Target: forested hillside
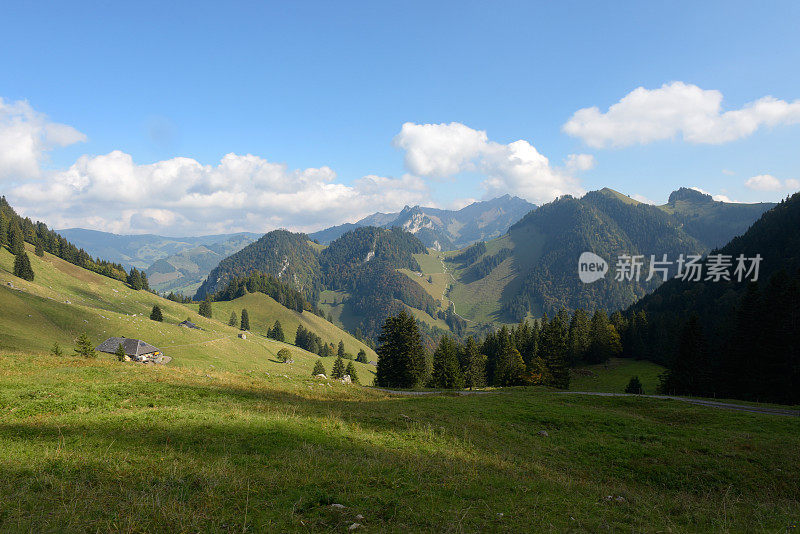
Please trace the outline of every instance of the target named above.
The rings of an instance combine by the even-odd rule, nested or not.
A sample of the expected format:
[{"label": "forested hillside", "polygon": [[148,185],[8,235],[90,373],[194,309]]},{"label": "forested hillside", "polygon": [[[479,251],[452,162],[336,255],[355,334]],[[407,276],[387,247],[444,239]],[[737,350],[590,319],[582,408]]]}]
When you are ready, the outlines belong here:
[{"label": "forested hillside", "polygon": [[[670,366],[670,374],[666,377],[665,391],[787,402],[800,402],[800,192],[766,213],[743,235],[734,239],[718,251],[732,262],[730,280],[692,282],[673,278],[630,308],[629,313],[645,312],[649,324],[645,332],[650,349],[644,356]],[[740,255],[747,259],[761,255],[757,282],[748,282],[752,277],[739,280],[733,273]]]}]

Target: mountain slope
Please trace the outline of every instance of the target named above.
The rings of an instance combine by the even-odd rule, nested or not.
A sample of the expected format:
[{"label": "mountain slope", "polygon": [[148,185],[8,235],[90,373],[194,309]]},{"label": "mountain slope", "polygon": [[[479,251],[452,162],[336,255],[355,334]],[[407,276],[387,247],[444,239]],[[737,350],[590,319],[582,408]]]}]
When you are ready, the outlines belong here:
[{"label": "mountain slope", "polygon": [[386,228],[399,227],[414,234],[428,247],[444,250],[452,250],[466,246],[480,240],[490,239],[502,235],[511,224],[536,207],[520,198],[506,195],[489,201],[475,202],[459,210],[447,210],[418,206],[410,207],[406,206],[401,212],[388,214],[378,213],[369,216],[355,223],[350,223],[329,228],[309,235],[311,239],[327,244],[355,228],[366,226],[377,226]]},{"label": "mountain slope", "polygon": [[723,245],[735,236],[743,234],[753,222],[765,212],[777,205],[773,203],[761,203],[749,204],[714,201],[711,196],[689,188],[681,188],[670,194],[668,203],[658,207],[673,215],[682,226],[685,232],[699,240],[707,247],[712,249]]},{"label": "mountain slope", "polygon": [[123,264],[126,268],[135,267],[139,269],[146,269],[156,261],[192,248],[202,245],[211,245],[235,239],[251,242],[258,238],[261,234],[247,232],[189,237],[168,237],[151,234],[131,235],[121,235],[105,232],[76,228],[71,228],[56,231],[61,235],[90,254]]},{"label": "mountain slope", "polygon": [[145,270],[152,289],[165,293],[172,291],[188,295],[194,294],[207,276],[219,263],[224,258],[242,249],[255,240],[247,235],[237,235],[220,242],[191,248],[158,260]]},{"label": "mountain slope", "polygon": [[[145,291],[135,291],[120,282],[88,271],[48,254],[39,259],[27,244],[29,255],[35,274],[33,283],[12,276],[13,256],[4,248],[0,248],[0,325],[0,349],[5,351],[48,352],[57,341],[66,353],[71,353],[75,338],[85,331],[96,346],[107,337],[120,336],[143,339],[159,348],[174,359],[169,365],[203,370],[207,369],[249,371],[255,370],[303,376],[309,375],[317,356],[290,345],[267,339],[255,334],[244,340],[237,338],[238,329],[225,325],[231,310],[213,303],[215,320],[198,316],[196,304],[188,305],[179,304]],[[310,313],[299,314],[280,305],[268,297],[260,295],[255,299],[247,300],[253,332],[260,332],[278,320],[287,325],[303,324],[329,342],[337,343],[341,339],[351,351],[365,348],[370,359],[375,360],[374,352],[333,325]],[[293,366],[277,364],[276,352],[283,347],[291,349],[296,360]],[[157,304],[163,310],[164,322],[149,320],[150,309]],[[368,382],[373,370],[370,366],[357,364],[361,379]],[[203,329],[196,330],[179,327],[178,323],[188,318]],[[287,341],[294,341],[294,332],[287,332]],[[232,310],[239,304],[235,301],[230,304]]]}]

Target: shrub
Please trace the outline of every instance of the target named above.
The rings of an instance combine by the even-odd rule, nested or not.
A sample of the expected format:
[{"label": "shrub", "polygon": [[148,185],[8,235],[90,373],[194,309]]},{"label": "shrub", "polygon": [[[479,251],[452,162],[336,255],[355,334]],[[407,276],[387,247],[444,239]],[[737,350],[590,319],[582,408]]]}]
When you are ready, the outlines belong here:
[{"label": "shrub", "polygon": [[63,356],[63,351],[58,342],[54,342],[54,343],[51,349],[51,354],[57,357],[59,357]]},{"label": "shrub", "polygon": [[625,389],[625,393],[634,394],[644,394],[643,388],[638,376],[633,376],[630,380],[628,384]]},{"label": "shrub", "polygon": [[360,349],[356,357],[355,361],[362,363],[368,363],[368,361],[366,353],[363,349]]},{"label": "shrub", "polygon": [[292,358],[291,357],[291,353],[288,349],[284,348],[282,348],[277,352],[277,357],[280,362],[285,363],[289,362]]}]

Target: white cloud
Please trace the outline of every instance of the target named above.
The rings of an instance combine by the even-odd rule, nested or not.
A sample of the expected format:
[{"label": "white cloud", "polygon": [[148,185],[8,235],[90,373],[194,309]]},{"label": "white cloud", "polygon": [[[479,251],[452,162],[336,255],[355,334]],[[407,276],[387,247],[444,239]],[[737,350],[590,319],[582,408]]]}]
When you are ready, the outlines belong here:
[{"label": "white cloud", "polygon": [[684,140],[691,143],[720,144],[749,136],[761,127],[800,123],[800,100],[789,102],[766,96],[735,110],[722,112],[722,92],[715,90],[704,90],[695,85],[678,82],[673,82],[652,90],[639,87],[628,94],[604,113],[597,107],[583,108],[574,113],[562,128],[565,133],[581,139],[589,146],[600,148],[628,146],[675,138],[679,133]]},{"label": "white cloud", "polygon": [[0,179],[39,177],[41,164],[46,158],[47,153],[54,148],[66,146],[79,142],[86,141],[86,135],[67,125],[50,122],[44,114],[37,112],[25,101],[7,102],[0,98]]},{"label": "white cloud", "polygon": [[[548,159],[527,141],[519,140],[505,145],[489,140],[486,132],[475,130],[460,123],[453,122],[449,124],[423,124],[405,123],[393,141],[396,146],[405,150],[405,165],[412,174],[433,178],[448,178],[463,172],[478,172],[487,176],[482,185],[490,197],[511,192],[535,203],[543,203],[563,194],[580,194],[584,192],[578,181],[568,173],[569,169],[558,169],[551,166]],[[577,161],[587,166],[591,161],[587,155],[579,155]]]},{"label": "white cloud", "polygon": [[653,205],[658,204],[654,201],[642,195],[638,194],[634,194],[630,197],[637,201],[643,203]]},{"label": "white cloud", "polygon": [[736,174],[734,171],[727,169],[722,169],[722,173],[729,176],[732,176]]},{"label": "white cloud", "polygon": [[800,186],[800,182],[796,179],[787,179],[782,183],[780,179],[768,174],[763,174],[754,176],[746,180],[744,185],[751,189],[762,191],[778,191],[786,189],[796,189]]},{"label": "white cloud", "polygon": [[10,195],[25,214],[49,220],[56,227],[78,226],[120,233],[145,231],[193,234],[245,230],[256,231],[284,227],[307,231],[346,220],[356,220],[376,210],[399,210],[406,204],[415,204],[427,200],[429,190],[421,178],[407,175],[398,179],[369,175],[347,185],[337,182],[335,172],[327,167],[292,170],[254,155],[226,154],[217,165],[203,165],[191,158],[177,158],[144,165],[136,164],[128,153],[115,151],[96,157],[83,156],[67,170],[50,174],[43,179],[28,181],[12,189]]},{"label": "white cloud", "polygon": [[713,194],[699,187],[690,187],[690,189],[694,190],[707,195],[711,196],[713,200],[721,202],[732,203],[741,203],[741,201],[733,200],[724,194]]},{"label": "white cloud", "polygon": [[595,167],[596,163],[594,156],[590,154],[569,154],[565,163],[567,170],[574,172],[586,171]]}]

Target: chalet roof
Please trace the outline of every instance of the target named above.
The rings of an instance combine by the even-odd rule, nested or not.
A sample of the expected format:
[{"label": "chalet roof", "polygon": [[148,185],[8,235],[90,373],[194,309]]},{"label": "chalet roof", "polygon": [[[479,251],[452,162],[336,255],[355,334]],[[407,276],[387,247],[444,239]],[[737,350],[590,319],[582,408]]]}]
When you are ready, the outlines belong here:
[{"label": "chalet roof", "polygon": [[178,324],[181,326],[194,329],[200,329],[200,327],[199,327],[190,321],[189,320],[185,320]]},{"label": "chalet roof", "polygon": [[122,337],[111,337],[106,340],[95,349],[98,351],[114,354],[121,343],[127,356],[137,356],[154,352],[159,351],[159,349],[141,340]]}]

